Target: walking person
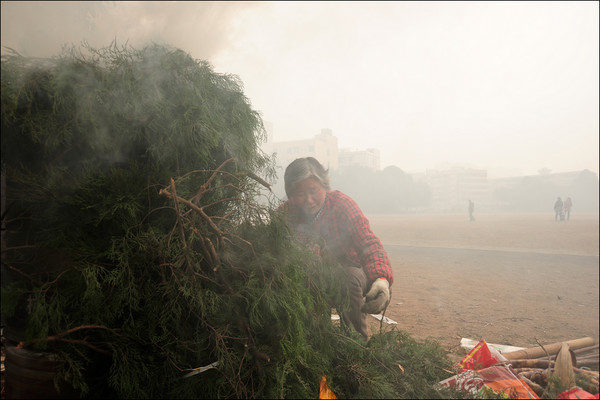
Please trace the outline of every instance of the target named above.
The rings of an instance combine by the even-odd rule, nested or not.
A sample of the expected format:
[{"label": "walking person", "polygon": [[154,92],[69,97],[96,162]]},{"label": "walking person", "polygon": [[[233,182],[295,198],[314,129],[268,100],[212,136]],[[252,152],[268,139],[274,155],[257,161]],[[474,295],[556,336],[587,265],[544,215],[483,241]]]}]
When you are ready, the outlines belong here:
[{"label": "walking person", "polygon": [[570,220],[570,214],[572,206],[572,201],[570,197],[567,197],[564,203],[564,210],[565,216],[567,221]]},{"label": "walking person", "polygon": [[366,340],[370,338],[366,320],[367,314],[376,314],[384,311],[390,301],[393,276],[391,264],[379,238],[371,231],[369,222],[355,201],[347,195],[337,190],[330,190],[328,171],[313,157],[297,158],[287,166],[284,176],[285,189],[288,199],[281,207],[291,225],[301,237],[315,237],[324,247],[317,250],[318,254],[327,253],[344,268],[346,282],[339,282],[339,291],[346,290],[350,299],[349,310],[340,311],[341,321],[345,326],[352,325]]},{"label": "walking person", "polygon": [[475,220],[473,215],[474,209],[474,202],[468,199],[469,203],[468,209],[470,221],[474,221]]},{"label": "walking person", "polygon": [[557,199],[554,204],[555,217],[555,221],[558,221],[560,217],[560,221],[564,221],[563,206],[563,202],[560,197],[557,197]]}]

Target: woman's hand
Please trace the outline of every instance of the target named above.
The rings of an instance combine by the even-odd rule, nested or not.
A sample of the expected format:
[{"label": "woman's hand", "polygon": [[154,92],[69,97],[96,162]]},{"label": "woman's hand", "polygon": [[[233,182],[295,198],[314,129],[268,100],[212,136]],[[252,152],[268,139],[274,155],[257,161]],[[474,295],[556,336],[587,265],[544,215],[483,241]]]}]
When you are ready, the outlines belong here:
[{"label": "woman's hand", "polygon": [[377,314],[384,310],[390,300],[389,282],[383,278],[379,278],[374,281],[366,295],[366,301],[360,311],[370,314]]}]

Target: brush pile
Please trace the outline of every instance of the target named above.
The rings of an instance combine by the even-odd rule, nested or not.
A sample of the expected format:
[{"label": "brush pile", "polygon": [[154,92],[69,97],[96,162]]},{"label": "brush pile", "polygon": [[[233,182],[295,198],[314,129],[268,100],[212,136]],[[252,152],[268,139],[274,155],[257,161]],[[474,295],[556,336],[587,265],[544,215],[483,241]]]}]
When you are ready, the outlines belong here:
[{"label": "brush pile", "polygon": [[[208,63],[194,60],[181,50],[152,45],[140,50],[111,46],[101,49],[68,49],[58,58],[38,60],[11,54],[2,57],[2,324],[11,355],[23,351],[47,352],[60,362],[53,379],[57,393],[27,393],[28,397],[55,396],[115,398],[316,398],[323,375],[334,394],[346,398],[448,398],[451,394],[435,385],[450,375],[451,363],[437,343],[418,343],[400,331],[375,334],[367,344],[356,332],[348,332],[331,323],[331,295],[338,280],[339,266],[315,256],[297,244],[268,189],[273,172],[272,163],[257,146],[264,132],[259,114],[251,109],[237,77],[215,73]],[[6,398],[16,397],[7,378]],[[17,368],[6,360],[6,370],[14,375]]]}]

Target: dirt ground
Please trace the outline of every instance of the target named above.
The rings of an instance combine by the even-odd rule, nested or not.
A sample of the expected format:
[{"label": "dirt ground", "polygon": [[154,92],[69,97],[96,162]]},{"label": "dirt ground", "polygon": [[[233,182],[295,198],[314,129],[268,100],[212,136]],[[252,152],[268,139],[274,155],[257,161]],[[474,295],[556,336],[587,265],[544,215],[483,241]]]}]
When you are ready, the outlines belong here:
[{"label": "dirt ground", "polygon": [[[448,352],[451,359],[460,360],[467,352],[460,347],[461,338],[484,339],[489,343],[534,348],[538,343],[547,344],[591,336],[599,343],[599,214],[572,214],[569,221],[555,222],[553,214],[476,214],[472,223],[466,214],[440,214],[368,215],[372,230],[380,237],[395,270],[392,299],[385,315],[398,323],[395,328],[408,332],[416,340],[432,339],[438,341]],[[381,323],[373,318],[370,322],[371,330],[379,330]]]}]

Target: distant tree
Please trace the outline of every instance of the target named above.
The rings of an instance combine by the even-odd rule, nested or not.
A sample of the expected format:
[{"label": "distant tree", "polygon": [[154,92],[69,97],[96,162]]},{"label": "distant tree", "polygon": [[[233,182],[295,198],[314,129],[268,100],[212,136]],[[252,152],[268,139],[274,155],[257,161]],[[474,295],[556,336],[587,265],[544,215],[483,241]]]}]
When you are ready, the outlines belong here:
[{"label": "distant tree", "polygon": [[365,212],[369,212],[376,207],[377,200],[375,194],[378,189],[377,184],[375,181],[374,171],[369,168],[361,166],[354,165],[349,167],[341,169],[337,171],[330,171],[330,179],[332,189],[337,189],[352,197]]},{"label": "distant tree", "polygon": [[600,190],[598,176],[594,173],[586,169],[581,172],[578,176],[568,187],[564,193],[564,197],[571,197],[574,204],[574,210],[581,212],[593,212],[598,213],[600,200],[599,195]]},{"label": "distant tree", "polygon": [[375,173],[375,181],[378,187],[378,198],[376,210],[386,213],[397,213],[406,207],[406,202],[408,194],[406,190],[408,187],[407,182],[408,178],[400,168],[396,166],[389,166],[384,169]]},{"label": "distant tree", "polygon": [[431,192],[429,186],[423,182],[415,182],[411,176],[406,174],[398,166],[389,166],[380,171],[374,171],[366,167],[352,166],[331,174],[332,187],[338,189],[351,196],[365,212],[376,213],[400,213],[427,206],[431,198]]},{"label": "distant tree", "polygon": [[513,212],[552,212],[552,206],[557,197],[565,198],[570,197],[579,212],[598,212],[599,192],[598,176],[589,170],[584,170],[571,182],[560,184],[547,179],[547,175],[529,176],[522,178],[515,186],[506,186],[495,189],[493,196],[496,202],[500,203],[500,211]]},{"label": "distant tree", "polygon": [[494,194],[496,200],[502,204],[502,210],[509,212],[540,212],[552,210],[552,205],[557,196],[560,191],[559,187],[554,183],[547,182],[538,176],[527,176],[520,180],[517,185],[510,187],[505,187],[497,189]]},{"label": "distant tree", "polygon": [[418,210],[422,210],[427,208],[431,203],[432,192],[431,189],[427,183],[420,181],[413,183],[413,189],[411,193],[413,197],[412,198],[411,208]]}]

